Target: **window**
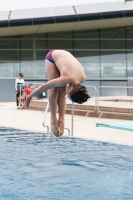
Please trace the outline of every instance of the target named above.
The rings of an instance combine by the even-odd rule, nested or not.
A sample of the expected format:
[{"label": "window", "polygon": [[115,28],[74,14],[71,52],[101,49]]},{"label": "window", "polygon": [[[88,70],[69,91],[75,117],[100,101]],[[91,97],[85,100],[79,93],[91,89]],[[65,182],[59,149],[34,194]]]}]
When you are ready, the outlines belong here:
[{"label": "window", "polygon": [[48,48],[47,53],[49,50],[56,49],[64,49],[69,51],[72,52],[73,46],[73,36],[72,32],[62,32],[58,33],[48,33],[47,40],[47,50]]},{"label": "window", "polygon": [[77,58],[84,68],[87,78],[91,78],[92,77],[96,78],[100,76],[99,61],[99,30],[91,31],[92,30],[87,30],[85,31],[75,31],[74,34],[74,56]]},{"label": "window", "polygon": [[105,29],[100,31],[100,51],[101,69],[101,77],[126,77],[126,47],[125,32],[125,28],[120,28],[116,29]]}]

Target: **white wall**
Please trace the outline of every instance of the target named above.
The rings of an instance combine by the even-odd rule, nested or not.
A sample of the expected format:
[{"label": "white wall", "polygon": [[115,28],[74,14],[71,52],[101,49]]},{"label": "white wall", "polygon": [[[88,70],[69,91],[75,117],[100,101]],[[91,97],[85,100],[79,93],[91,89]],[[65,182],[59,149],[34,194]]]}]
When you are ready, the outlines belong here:
[{"label": "white wall", "polygon": [[23,9],[29,8],[33,8],[48,7],[63,6],[70,5],[87,4],[91,4],[100,3],[105,2],[103,3],[114,2],[125,2],[125,0],[36,0],[38,1],[34,0],[0,0],[0,11],[5,10]]}]

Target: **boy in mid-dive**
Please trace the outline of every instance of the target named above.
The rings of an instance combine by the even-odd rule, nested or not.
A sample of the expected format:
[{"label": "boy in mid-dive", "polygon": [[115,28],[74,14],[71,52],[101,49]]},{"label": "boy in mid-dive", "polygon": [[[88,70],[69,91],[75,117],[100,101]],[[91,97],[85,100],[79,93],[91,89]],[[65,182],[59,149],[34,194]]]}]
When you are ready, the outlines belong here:
[{"label": "boy in mid-dive", "polygon": [[[46,56],[45,62],[48,80],[48,82],[40,86],[27,96],[27,99],[25,104],[26,108],[28,108],[32,97],[50,88],[49,101],[51,113],[51,132],[58,137],[62,135],[64,131],[64,125],[65,105],[65,98],[68,93],[68,97],[74,102],[81,104],[87,101],[90,97],[85,86],[79,84],[86,80],[86,77],[84,73],[84,69],[83,68],[79,62],[72,54],[67,51],[63,50],[58,50],[54,49],[56,50],[51,50]],[[59,115],[58,120],[56,114],[57,105],[58,105],[58,109]]]}]

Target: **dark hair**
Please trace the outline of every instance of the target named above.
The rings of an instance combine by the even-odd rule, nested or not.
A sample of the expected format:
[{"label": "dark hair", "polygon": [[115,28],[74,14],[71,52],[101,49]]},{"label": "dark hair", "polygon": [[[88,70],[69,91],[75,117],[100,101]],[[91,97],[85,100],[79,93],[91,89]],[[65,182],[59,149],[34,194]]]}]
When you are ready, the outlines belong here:
[{"label": "dark hair", "polygon": [[85,102],[90,98],[91,98],[89,95],[86,87],[82,85],[78,84],[74,84],[73,86],[73,90],[69,93],[69,95],[72,101],[77,103],[80,104],[84,103]]},{"label": "dark hair", "polygon": [[19,73],[19,76],[24,77],[24,74],[23,73]]}]

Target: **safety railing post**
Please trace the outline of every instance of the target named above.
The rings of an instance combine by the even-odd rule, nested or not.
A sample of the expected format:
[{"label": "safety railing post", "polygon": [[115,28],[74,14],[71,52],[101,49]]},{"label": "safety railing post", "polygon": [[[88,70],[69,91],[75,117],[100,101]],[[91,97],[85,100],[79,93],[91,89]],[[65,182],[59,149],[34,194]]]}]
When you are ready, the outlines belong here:
[{"label": "safety railing post", "polygon": [[17,87],[19,87],[19,93],[20,91],[19,96],[20,99],[19,106],[21,108],[20,104],[21,106],[21,84]]},{"label": "safety railing post", "polygon": [[48,134],[49,132],[49,126],[45,125],[45,122],[47,114],[49,107],[49,103],[48,101],[46,108],[44,110],[44,116],[43,123],[43,127],[46,127],[47,129]]},{"label": "safety railing post", "polygon": [[19,84],[18,88],[19,86],[19,99],[20,97],[19,105],[19,109],[21,109],[22,102],[21,98],[23,91],[23,85],[21,84]]},{"label": "safety railing post", "polygon": [[71,121],[71,136],[73,136],[73,135],[74,125],[73,127],[74,123],[74,103],[72,101],[72,108]]}]

